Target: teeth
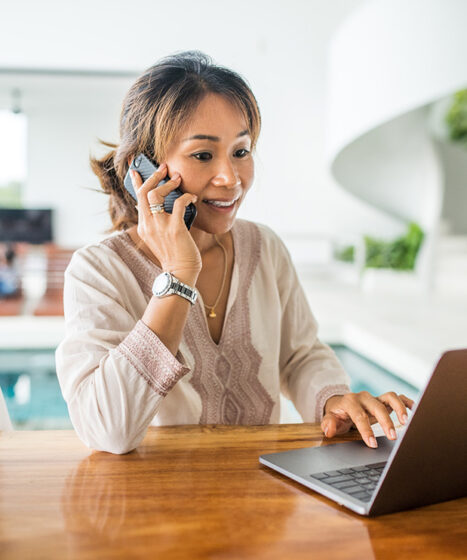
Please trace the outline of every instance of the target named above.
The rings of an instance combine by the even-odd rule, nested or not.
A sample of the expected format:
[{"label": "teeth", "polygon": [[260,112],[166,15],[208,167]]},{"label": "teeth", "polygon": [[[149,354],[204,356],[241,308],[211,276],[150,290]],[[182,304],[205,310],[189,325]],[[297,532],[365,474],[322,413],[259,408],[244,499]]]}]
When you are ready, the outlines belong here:
[{"label": "teeth", "polygon": [[218,201],[213,201],[207,200],[204,202],[206,202],[212,205],[220,207],[228,207],[233,205],[238,199],[234,199],[233,201],[224,202]]},{"label": "teeth", "polygon": [[225,202],[211,201],[207,201],[211,204],[215,206],[222,207],[227,207],[232,205],[234,203]]}]

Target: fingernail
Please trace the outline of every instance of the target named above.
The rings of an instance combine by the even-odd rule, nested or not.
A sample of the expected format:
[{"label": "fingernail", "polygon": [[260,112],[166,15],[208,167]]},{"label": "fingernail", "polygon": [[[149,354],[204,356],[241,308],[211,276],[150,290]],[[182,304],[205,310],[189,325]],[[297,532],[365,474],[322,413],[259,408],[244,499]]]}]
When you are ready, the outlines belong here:
[{"label": "fingernail", "polygon": [[374,436],[369,438],[370,447],[375,448],[379,447],[378,446],[377,442]]},{"label": "fingernail", "polygon": [[167,166],[166,163],[162,163],[159,167],[160,170],[164,170],[166,167]]},{"label": "fingernail", "polygon": [[193,202],[196,202],[198,199],[199,198],[195,195],[193,195]]},{"label": "fingernail", "polygon": [[180,178],[180,174],[177,172],[175,172],[172,176],[172,180],[178,180],[176,179]]},{"label": "fingernail", "polygon": [[406,424],[408,420],[408,416],[405,414],[403,414],[402,419],[402,423],[405,424]]},{"label": "fingernail", "polygon": [[391,439],[396,439],[397,437],[397,435],[394,429],[390,429],[390,435]]}]

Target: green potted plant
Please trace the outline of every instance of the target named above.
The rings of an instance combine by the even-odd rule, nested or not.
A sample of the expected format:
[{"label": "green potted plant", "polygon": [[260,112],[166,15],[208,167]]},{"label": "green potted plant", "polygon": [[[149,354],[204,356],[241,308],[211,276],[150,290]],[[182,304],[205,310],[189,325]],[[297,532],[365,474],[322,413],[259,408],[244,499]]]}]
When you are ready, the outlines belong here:
[{"label": "green potted plant", "polygon": [[467,148],[467,89],[464,89],[457,92],[453,95],[451,104],[445,116],[445,121],[447,126],[449,138],[454,142],[461,143]]},{"label": "green potted plant", "polygon": [[[393,291],[397,289],[410,290],[419,288],[415,274],[416,260],[424,239],[424,232],[417,223],[412,222],[408,224],[406,234],[389,241],[375,238],[368,235],[364,236],[365,253],[364,266],[362,272],[362,288],[367,291],[373,291],[381,289],[385,291]],[[335,259],[346,262],[352,262],[355,257],[355,247],[347,246],[335,253]]]}]

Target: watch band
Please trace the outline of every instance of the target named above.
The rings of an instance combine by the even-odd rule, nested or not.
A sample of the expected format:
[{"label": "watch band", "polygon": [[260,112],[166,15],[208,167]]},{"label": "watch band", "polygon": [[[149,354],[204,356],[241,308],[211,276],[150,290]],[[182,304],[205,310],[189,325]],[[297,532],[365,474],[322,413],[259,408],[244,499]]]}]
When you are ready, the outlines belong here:
[{"label": "watch band", "polygon": [[167,295],[172,294],[176,294],[181,296],[188,300],[192,305],[196,302],[198,294],[197,290],[183,283],[177,279],[172,275],[173,282],[169,290]]},{"label": "watch band", "polygon": [[196,289],[185,284],[169,272],[164,272],[156,277],[152,289],[152,293],[157,297],[165,297],[174,294],[178,295],[188,300],[192,305],[197,301],[198,293]]}]

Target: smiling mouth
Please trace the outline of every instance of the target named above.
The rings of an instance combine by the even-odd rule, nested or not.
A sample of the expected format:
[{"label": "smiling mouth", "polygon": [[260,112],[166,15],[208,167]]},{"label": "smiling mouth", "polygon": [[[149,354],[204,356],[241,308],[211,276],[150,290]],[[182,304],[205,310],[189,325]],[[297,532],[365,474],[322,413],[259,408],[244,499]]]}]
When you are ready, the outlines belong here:
[{"label": "smiling mouth", "polygon": [[226,201],[224,200],[206,199],[202,202],[216,207],[223,208],[227,208],[231,207],[239,200],[240,196],[239,196],[234,199],[233,199]]}]

